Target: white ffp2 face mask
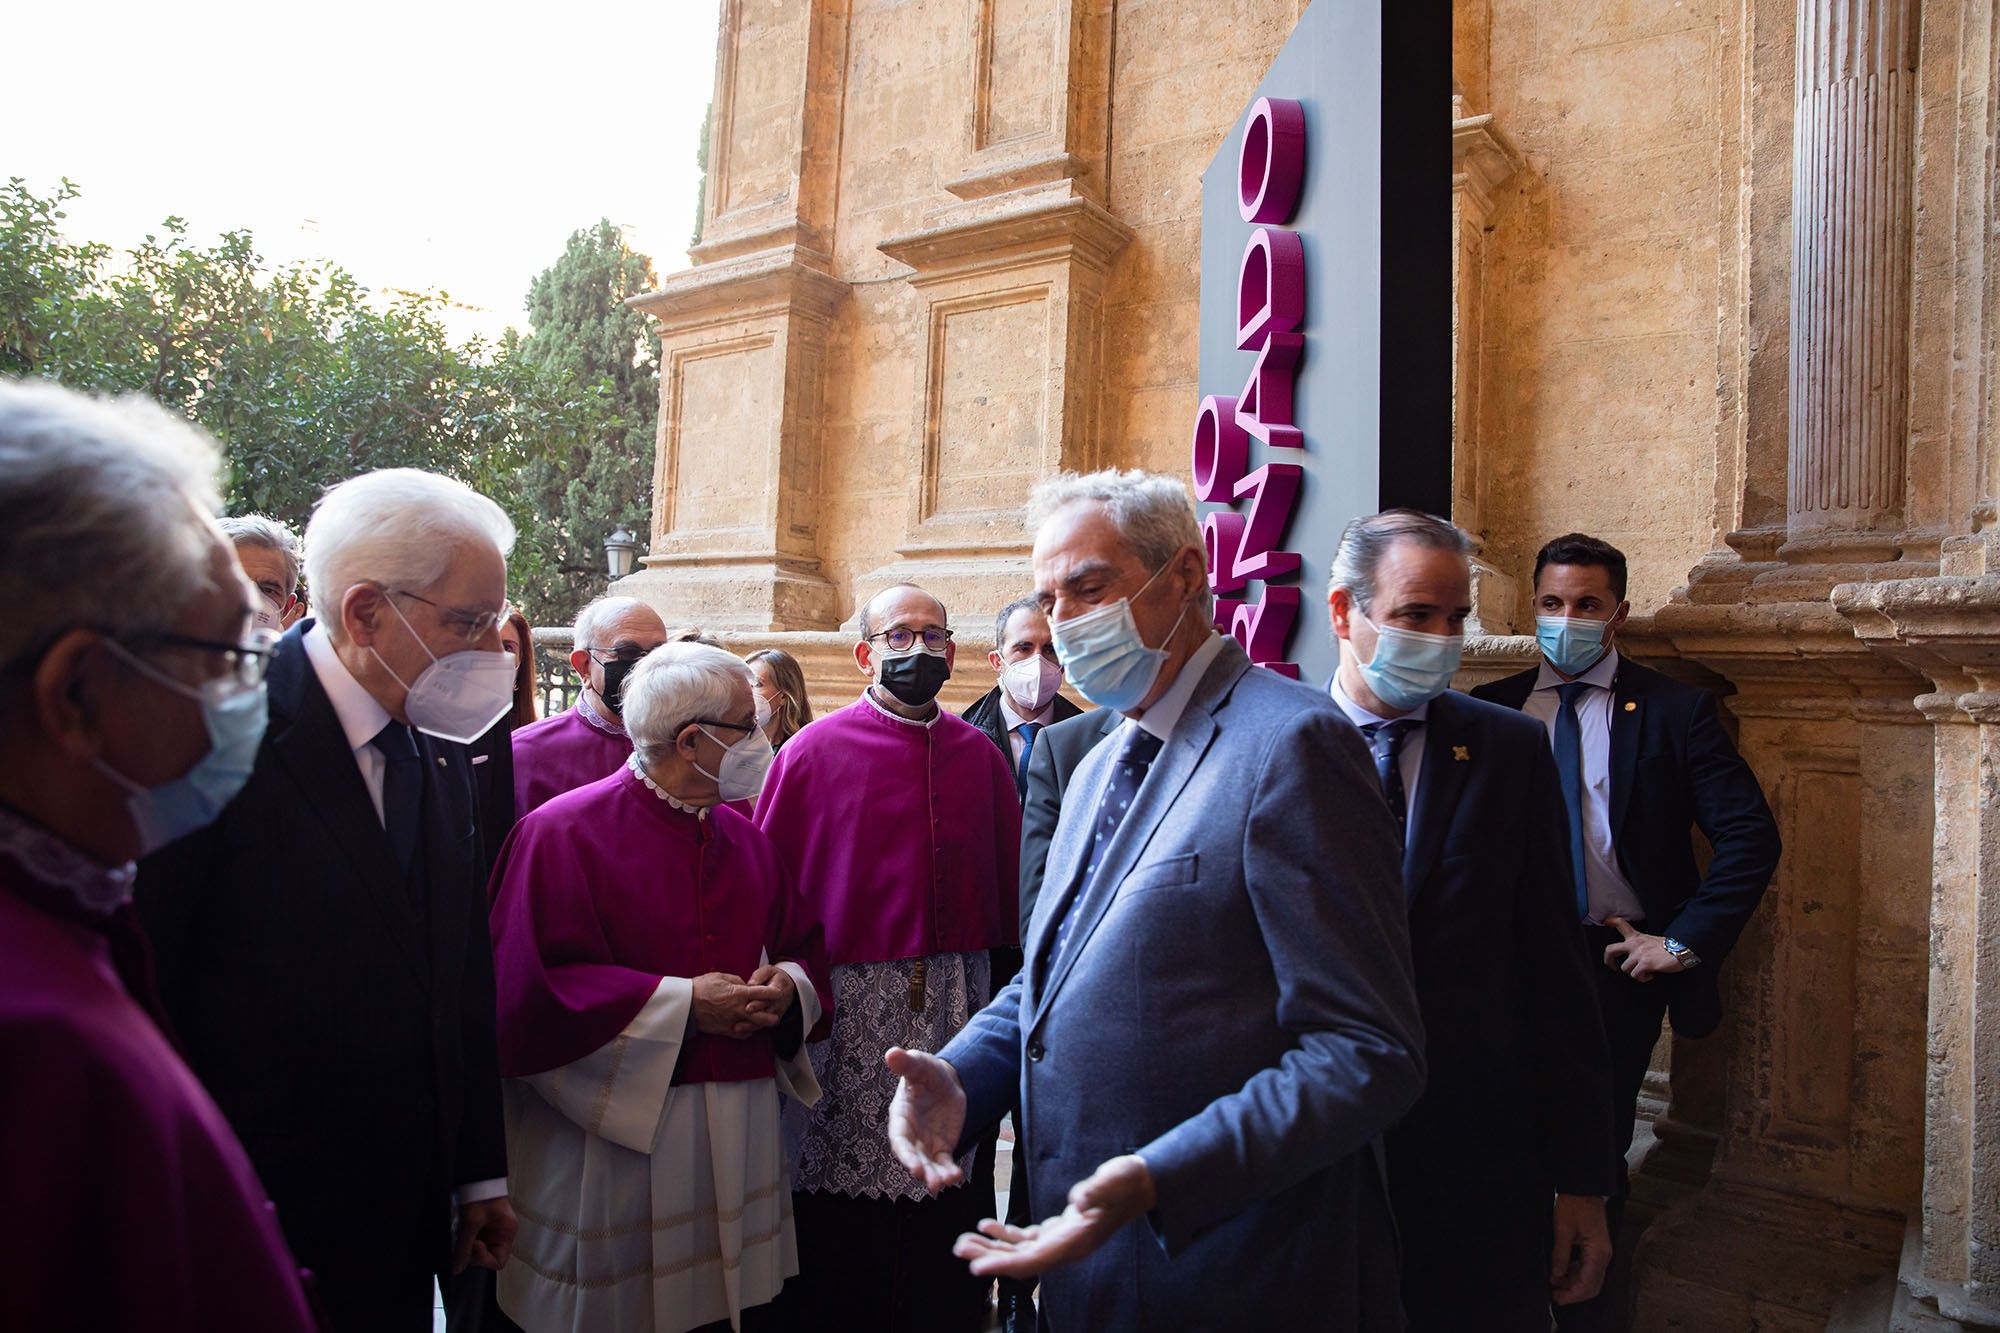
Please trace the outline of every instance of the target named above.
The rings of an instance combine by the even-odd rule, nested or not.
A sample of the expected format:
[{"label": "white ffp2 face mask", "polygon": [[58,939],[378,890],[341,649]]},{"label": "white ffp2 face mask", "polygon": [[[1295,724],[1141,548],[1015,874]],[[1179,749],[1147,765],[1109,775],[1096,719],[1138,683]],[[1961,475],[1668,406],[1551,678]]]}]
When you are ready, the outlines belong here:
[{"label": "white ffp2 face mask", "polygon": [[368,649],[382,667],[408,691],[404,711],[413,726],[427,734],[459,744],[468,744],[485,733],[512,706],[515,671],[514,659],[502,651],[464,650],[441,658],[432,653],[395,604],[393,597],[386,598],[388,604],[432,662],[413,682],[405,683],[372,646]]},{"label": "white ffp2 face mask", "polygon": [[1038,713],[1051,702],[1061,687],[1064,675],[1059,664],[1040,654],[1007,664],[1000,673],[1004,692],[1017,709],[1029,714]]},{"label": "white ffp2 face mask", "polygon": [[696,771],[717,782],[719,799],[724,803],[754,798],[760,794],[774,757],[773,747],[761,729],[753,731],[734,743],[725,741],[707,727],[697,724],[703,733],[725,747],[724,757],[717,771],[712,773],[695,763]]}]

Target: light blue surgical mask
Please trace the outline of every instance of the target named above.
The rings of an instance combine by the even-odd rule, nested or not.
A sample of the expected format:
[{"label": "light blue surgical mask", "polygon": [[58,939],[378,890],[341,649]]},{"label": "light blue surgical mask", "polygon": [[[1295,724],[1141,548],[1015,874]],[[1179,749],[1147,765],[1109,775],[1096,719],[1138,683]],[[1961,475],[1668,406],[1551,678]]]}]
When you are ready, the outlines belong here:
[{"label": "light blue surgical mask", "polygon": [[1542,654],[1557,670],[1568,676],[1577,676],[1586,671],[1604,655],[1608,621],[1564,616],[1537,616],[1536,621],[1536,639]]},{"label": "light blue surgical mask", "polygon": [[267,725],[267,688],[262,680],[248,687],[232,681],[216,681],[201,689],[165,675],[112,640],[106,644],[138,672],[171,691],[199,703],[212,748],[183,776],[156,787],[143,787],[97,758],[91,761],[100,772],[127,792],[127,810],[140,839],[140,857],[213,823],[248,781]]},{"label": "light blue surgical mask", "polygon": [[1414,709],[1445,692],[1461,661],[1463,635],[1436,635],[1378,625],[1355,613],[1375,630],[1377,640],[1371,660],[1355,664],[1369,687],[1382,702],[1403,713]]},{"label": "light blue surgical mask", "polygon": [[[1121,712],[1138,707],[1150,692],[1169,655],[1165,647],[1147,647],[1131,613],[1132,598],[1143,594],[1167,567],[1163,564],[1134,595],[1051,625],[1055,649],[1064,674],[1086,698],[1098,706]],[[1186,613],[1186,604],[1162,643],[1171,641]]]}]

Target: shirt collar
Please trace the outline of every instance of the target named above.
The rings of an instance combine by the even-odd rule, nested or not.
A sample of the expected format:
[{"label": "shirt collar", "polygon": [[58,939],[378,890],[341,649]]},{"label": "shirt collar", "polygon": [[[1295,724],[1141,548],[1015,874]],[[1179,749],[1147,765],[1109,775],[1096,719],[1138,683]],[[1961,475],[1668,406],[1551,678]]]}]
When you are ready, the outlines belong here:
[{"label": "shirt collar", "polygon": [[1426,722],[1429,703],[1429,699],[1399,718],[1383,717],[1364,707],[1349,697],[1341,683],[1337,669],[1329,688],[1330,696],[1356,727],[1360,728],[1397,721],[1403,721],[1416,725]]},{"label": "shirt collar", "polygon": [[[1587,672],[1580,676],[1576,680],[1607,691],[1612,688],[1619,664],[1619,655],[1614,647]],[[1537,691],[1556,688],[1566,683],[1544,657],[1533,689]]]},{"label": "shirt collar", "polygon": [[576,697],[575,707],[581,720],[602,733],[623,739],[628,735],[619,720],[603,715],[590,701],[589,691],[580,691]]},{"label": "shirt collar", "polygon": [[1045,724],[1053,710],[1054,698],[1037,713],[1031,716],[1024,716],[1014,708],[1004,686],[996,686],[1005,725],[1004,730],[1011,733],[1023,724],[1032,723]]},{"label": "shirt collar", "polygon": [[934,703],[932,713],[925,719],[912,719],[893,712],[882,705],[873,695],[873,684],[864,687],[862,697],[868,705],[884,718],[908,726],[924,729],[931,729],[943,715],[943,709]]},{"label": "shirt collar", "polygon": [[0,805],[0,854],[45,889],[69,895],[81,910],[93,917],[105,917],[129,899],[136,874],[134,862],[108,867],[42,825]]},{"label": "shirt collar", "polygon": [[1223,645],[1223,635],[1211,632],[1206,641],[1189,658],[1165,693],[1136,720],[1139,727],[1164,742],[1170,739],[1193,693],[1210,666],[1221,652]]},{"label": "shirt collar", "polygon": [[655,782],[644,768],[636,752],[626,762],[626,766],[654,796],[670,805],[673,809],[705,820],[712,806],[698,806],[682,801]]},{"label": "shirt collar", "polygon": [[303,644],[309,661],[334,710],[351,748],[357,752],[367,747],[393,718],[353,675],[339,656],[322,621],[303,635]]}]

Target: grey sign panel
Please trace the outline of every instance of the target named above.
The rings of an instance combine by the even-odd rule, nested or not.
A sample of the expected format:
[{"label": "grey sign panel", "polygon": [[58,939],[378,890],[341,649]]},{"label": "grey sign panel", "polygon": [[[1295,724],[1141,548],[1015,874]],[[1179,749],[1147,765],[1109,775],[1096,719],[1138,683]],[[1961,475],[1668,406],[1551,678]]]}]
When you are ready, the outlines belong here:
[{"label": "grey sign panel", "polygon": [[[1301,554],[1300,571],[1276,582],[1300,589],[1299,611],[1283,655],[1311,683],[1326,682],[1338,660],[1328,632],[1325,595],[1330,560],[1342,527],[1354,516],[1401,505],[1447,514],[1450,494],[1451,411],[1450,48],[1449,9],[1441,0],[1322,0],[1309,7],[1202,177],[1200,393],[1234,397],[1243,390],[1257,352],[1236,347],[1238,267],[1255,228],[1240,217],[1237,200],[1239,151],[1249,111],[1260,97],[1297,101],[1306,115],[1305,171],[1297,209],[1282,226],[1302,237],[1305,258],[1304,346],[1294,391],[1295,423],[1305,436],[1303,449],[1275,448],[1252,438],[1249,463],[1297,462],[1304,474],[1281,549]],[[1254,581],[1238,596],[1255,603],[1266,586]],[[1190,435],[1199,399],[1186,405]]]}]

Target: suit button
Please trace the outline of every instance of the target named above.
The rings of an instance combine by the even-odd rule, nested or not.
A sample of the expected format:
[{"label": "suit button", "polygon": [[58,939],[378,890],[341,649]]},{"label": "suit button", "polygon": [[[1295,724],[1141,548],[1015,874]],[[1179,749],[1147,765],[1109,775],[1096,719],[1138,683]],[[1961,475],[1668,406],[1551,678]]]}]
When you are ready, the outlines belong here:
[{"label": "suit button", "polygon": [[1042,1061],[1044,1054],[1044,1046],[1038,1038],[1030,1041],[1026,1048],[1026,1053],[1030,1061],[1037,1062]]}]

